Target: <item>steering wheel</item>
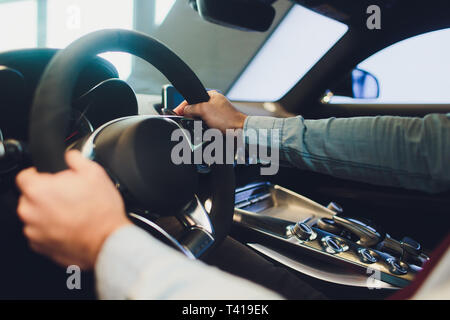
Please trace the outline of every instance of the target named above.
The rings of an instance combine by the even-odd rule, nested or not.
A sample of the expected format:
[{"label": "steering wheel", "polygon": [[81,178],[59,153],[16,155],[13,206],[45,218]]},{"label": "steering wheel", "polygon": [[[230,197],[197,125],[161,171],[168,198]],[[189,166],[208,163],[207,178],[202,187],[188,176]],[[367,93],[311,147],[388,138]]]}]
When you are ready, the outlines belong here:
[{"label": "steering wheel", "polygon": [[[231,165],[212,165],[209,174],[199,173],[194,164],[174,164],[171,160],[171,151],[176,143],[171,140],[171,133],[191,120],[175,116],[145,116],[141,115],[117,119],[105,124],[80,141],[77,148],[87,157],[103,166],[113,179],[127,205],[128,214],[132,221],[181,251],[191,258],[199,258],[225,238],[231,226],[234,209],[234,172]],[[34,164],[40,172],[56,173],[67,168],[64,158],[66,147],[64,140],[68,125],[74,87],[80,71],[96,55],[110,51],[127,52],[143,59],[158,69],[184,97],[189,104],[209,101],[209,96],[197,76],[174,52],[158,41],[144,34],[126,30],[103,30],[86,35],[59,52],[48,65],[38,85],[31,110],[30,129],[30,148]],[[182,229],[172,233],[157,223],[159,217],[177,217]],[[205,201],[210,203],[205,210]],[[200,195],[200,190],[208,190]]]}]

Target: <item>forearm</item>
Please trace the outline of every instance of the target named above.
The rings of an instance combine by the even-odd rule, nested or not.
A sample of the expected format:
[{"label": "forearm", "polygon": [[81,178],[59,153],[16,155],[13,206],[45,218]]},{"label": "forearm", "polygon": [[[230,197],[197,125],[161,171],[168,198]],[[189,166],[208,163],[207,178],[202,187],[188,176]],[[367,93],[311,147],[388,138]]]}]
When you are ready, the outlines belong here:
[{"label": "forearm", "polygon": [[248,117],[244,126],[245,131],[254,128],[280,129],[280,163],[331,175],[336,177],[382,185],[416,189],[431,192],[437,192],[450,189],[450,170],[448,166],[450,159],[450,120],[448,115],[430,115],[424,118],[404,118],[387,116],[338,119],[333,118],[320,120],[306,120],[301,117],[282,119],[263,117]]},{"label": "forearm", "polygon": [[264,288],[245,280],[233,276],[198,261],[189,260],[184,256],[155,239],[136,226],[128,226],[120,229],[111,235],[105,242],[97,260],[96,269],[97,289],[99,298],[104,299],[280,299],[278,295]]}]

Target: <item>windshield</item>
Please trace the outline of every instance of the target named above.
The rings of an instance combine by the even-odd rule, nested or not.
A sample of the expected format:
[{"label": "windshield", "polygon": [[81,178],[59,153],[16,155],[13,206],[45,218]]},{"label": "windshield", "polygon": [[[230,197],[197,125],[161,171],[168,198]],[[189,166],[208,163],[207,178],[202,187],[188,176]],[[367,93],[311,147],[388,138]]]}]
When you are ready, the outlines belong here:
[{"label": "windshield", "polygon": [[[121,28],[138,30],[159,39],[171,48],[194,70],[206,87],[220,90],[225,93],[230,92],[235,100],[263,101],[272,101],[278,99],[289,90],[346,31],[346,25],[336,28],[336,22],[295,5],[297,15],[293,16],[290,9],[293,5],[289,0],[279,0],[274,4],[277,14],[271,29],[264,33],[239,31],[205,22],[188,4],[186,0],[7,0],[0,0],[0,51],[24,48],[40,47],[63,48],[79,37],[93,31],[106,28]],[[141,60],[122,53],[106,53],[101,56],[112,62],[118,70],[121,78],[127,80],[138,93],[160,94],[162,86],[169,82],[158,71]],[[261,79],[260,71],[268,67],[261,65],[261,61],[265,64],[275,63],[274,68],[284,76],[274,75],[273,82],[279,84],[276,90],[262,98],[255,95],[261,92],[261,88],[256,91],[249,85],[254,78]],[[294,68],[285,68],[286,64],[278,65],[281,58],[274,47],[291,53],[289,63],[294,64]],[[295,51],[285,50],[283,45],[296,44]],[[325,39],[321,36],[332,30],[338,30]],[[308,33],[318,35],[313,37],[300,38]],[[320,24],[322,31],[310,32]],[[283,39],[280,43],[279,29],[285,30],[281,33]],[[292,70],[286,77],[286,70]],[[317,39],[322,39],[321,43],[317,44]],[[267,57],[274,59],[267,62]],[[298,55],[300,49],[304,54]]]}]

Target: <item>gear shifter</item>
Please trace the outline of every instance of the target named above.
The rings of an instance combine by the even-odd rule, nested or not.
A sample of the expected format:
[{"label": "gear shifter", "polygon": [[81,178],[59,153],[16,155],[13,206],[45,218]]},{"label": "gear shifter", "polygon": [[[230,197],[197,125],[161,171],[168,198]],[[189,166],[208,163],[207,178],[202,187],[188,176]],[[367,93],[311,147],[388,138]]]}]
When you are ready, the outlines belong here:
[{"label": "gear shifter", "polygon": [[369,247],[373,246],[377,244],[383,240],[383,236],[376,230],[372,227],[360,221],[353,219],[347,218],[343,218],[336,215],[332,217],[335,224],[349,231],[360,239],[356,242],[363,246]]},{"label": "gear shifter", "polygon": [[387,252],[397,256],[400,260],[402,262],[415,264],[421,266],[428,257],[423,255],[421,245],[416,241],[408,237],[405,237],[400,241],[393,238],[388,234],[381,233],[372,227],[358,220],[349,218],[343,218],[335,215],[332,220],[334,223],[333,225],[329,224],[328,228],[331,226],[335,228],[339,227],[350,232],[360,239],[356,242],[359,244],[366,247],[375,247],[379,250]]},{"label": "gear shifter", "polygon": [[404,237],[401,242],[393,238],[388,234],[386,234],[385,239],[377,245],[377,249],[379,250],[388,252],[399,257],[401,261],[408,263],[412,263],[421,266],[424,261],[428,260],[428,257],[423,254],[421,245],[416,241],[408,237]]},{"label": "gear shifter", "polygon": [[359,239],[357,243],[363,246],[375,248],[381,251],[386,252],[395,256],[402,262],[415,264],[419,266],[423,265],[424,261],[428,260],[427,256],[423,254],[421,245],[416,241],[408,237],[405,237],[400,241],[393,238],[388,234],[377,231],[374,227],[357,219],[340,217],[338,214],[343,212],[342,208],[334,203],[330,203],[327,208],[336,213],[332,218],[321,218],[317,220],[317,227],[322,230],[329,232],[336,235],[342,235],[342,231],[347,231],[354,235]]}]

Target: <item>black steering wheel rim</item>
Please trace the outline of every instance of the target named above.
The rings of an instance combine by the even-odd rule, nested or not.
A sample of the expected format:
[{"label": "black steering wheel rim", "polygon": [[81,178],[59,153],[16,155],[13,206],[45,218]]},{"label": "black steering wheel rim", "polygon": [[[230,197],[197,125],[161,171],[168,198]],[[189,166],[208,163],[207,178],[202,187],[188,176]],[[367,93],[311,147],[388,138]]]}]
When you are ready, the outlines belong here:
[{"label": "black steering wheel rim", "polygon": [[[166,77],[183,96],[189,104],[193,104],[208,101],[210,96],[194,72],[173,52],[162,43],[144,34],[134,31],[113,29],[109,30],[96,31],[81,38],[56,54],[47,67],[37,88],[31,110],[29,138],[33,162],[38,171],[54,173],[67,169],[64,157],[66,148],[63,139],[67,129],[72,100],[73,90],[80,72],[90,59],[99,54],[110,51],[126,52],[141,58],[148,62],[166,76]],[[210,213],[210,218],[215,230],[215,243],[219,242],[227,235],[231,225],[234,206],[234,173],[231,165],[214,166],[211,173],[214,180],[221,183],[215,183],[211,191],[212,207]]]},{"label": "black steering wheel rim", "polygon": [[[68,116],[71,107],[73,89],[80,72],[89,60],[99,54],[110,51],[126,52],[141,58],[150,63],[163,74],[185,98],[189,104],[193,104],[208,101],[209,97],[203,85],[195,74],[173,51],[157,40],[142,33],[126,30],[100,30],[84,36],[56,54],[47,67],[36,90],[31,113],[30,134],[30,146],[33,157],[33,161],[37,169],[44,172],[57,172],[67,168],[64,158],[65,145],[63,139],[57,140],[53,137],[63,137],[68,125]],[[51,140],[53,145],[46,142]]]}]

